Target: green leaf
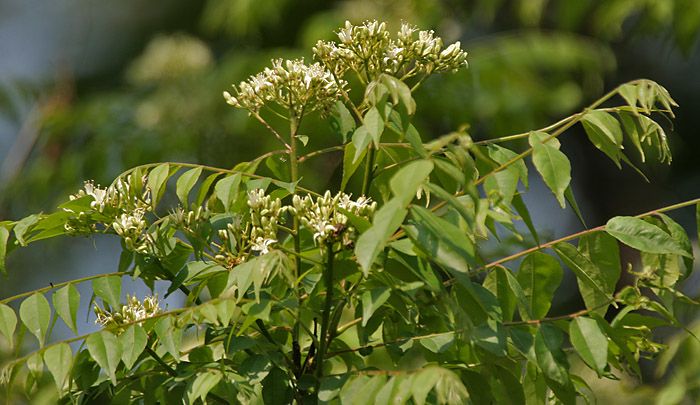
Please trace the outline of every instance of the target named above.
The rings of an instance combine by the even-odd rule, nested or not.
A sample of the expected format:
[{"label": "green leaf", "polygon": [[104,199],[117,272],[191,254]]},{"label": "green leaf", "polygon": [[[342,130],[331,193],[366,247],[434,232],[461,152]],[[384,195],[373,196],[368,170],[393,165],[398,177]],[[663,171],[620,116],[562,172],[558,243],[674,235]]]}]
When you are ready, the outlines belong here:
[{"label": "green leaf", "polygon": [[9,342],[9,347],[12,348],[13,346],[13,336],[16,328],[17,322],[17,318],[15,313],[12,308],[5,304],[0,304],[0,333],[2,333]]},{"label": "green leaf", "polygon": [[66,377],[70,374],[73,358],[70,346],[66,343],[59,343],[59,344],[48,347],[43,355],[44,361],[49,371],[52,375],[59,391],[62,393],[67,382]]},{"label": "green leaf", "polygon": [[576,215],[578,219],[585,228],[587,228],[587,226],[578,204],[574,195],[571,185],[569,185],[565,191],[564,196]]},{"label": "green leaf", "polygon": [[186,209],[188,206],[188,197],[191,190],[194,186],[198,180],[202,172],[202,167],[197,167],[187,171],[181,175],[178,179],[176,183],[176,194],[183,205]]},{"label": "green leaf", "polygon": [[405,134],[405,138],[410,144],[415,152],[422,158],[428,158],[428,153],[424,146],[420,135],[416,128],[410,123],[409,126]]},{"label": "green leaf", "polygon": [[206,178],[202,183],[198,191],[197,196],[195,203],[196,206],[202,205],[209,194],[212,185],[222,173],[213,173]]},{"label": "green leaf", "polygon": [[77,312],[80,305],[80,295],[76,287],[72,284],[68,284],[54,293],[52,299],[55,311],[72,331],[77,334],[77,326],[76,324]]},{"label": "green leaf", "polygon": [[411,202],[417,193],[418,189],[429,176],[434,167],[433,163],[428,160],[419,160],[408,164],[401,168],[390,180],[390,188],[394,196],[400,200],[402,206],[406,206]]},{"label": "green leaf", "polygon": [[674,240],[679,244],[681,248],[687,252],[687,255],[683,258],[686,270],[683,274],[683,278],[687,277],[693,270],[693,250],[691,242],[684,228],[668,216],[662,213],[656,214],[661,218],[669,233]]},{"label": "green leaf", "polygon": [[7,272],[6,265],[7,243],[10,233],[6,226],[0,226],[0,273],[6,276]]},{"label": "green leaf", "polygon": [[197,374],[187,392],[188,402],[192,404],[199,398],[203,403],[207,403],[206,398],[209,392],[218,384],[222,377],[221,373],[213,370]]},{"label": "green leaf", "polygon": [[548,384],[557,397],[565,404],[575,404],[575,392],[567,370],[568,366],[565,353],[562,350],[562,340],[561,333],[554,327],[543,323],[538,330],[535,336],[535,350],[538,366],[542,371]]},{"label": "green leaf", "polygon": [[602,290],[611,295],[615,292],[617,283],[619,280],[621,272],[621,266],[618,242],[608,234],[604,232],[598,232],[582,236],[579,240],[578,250],[594,264],[598,268],[601,273],[604,282]]},{"label": "green leaf", "polygon": [[331,118],[331,128],[342,137],[342,142],[344,145],[347,141],[347,137],[355,130],[356,124],[354,119],[351,113],[342,101],[336,101],[334,108],[334,112]]},{"label": "green leaf", "polygon": [[93,280],[92,283],[94,293],[114,309],[121,309],[121,276],[110,276],[108,277],[101,277]]},{"label": "green leaf", "polygon": [[40,220],[40,215],[34,214],[20,220],[15,223],[14,228],[15,237],[21,246],[26,246],[27,242],[25,239],[25,236],[30,229]]},{"label": "green leaf", "polygon": [[570,244],[563,242],[555,245],[554,250],[562,260],[575,274],[582,297],[587,309],[602,315],[607,311],[608,305],[612,300],[612,296],[610,291],[614,291],[614,286],[610,287],[604,274],[602,269],[597,266],[581,253],[577,248]]},{"label": "green leaf", "polygon": [[362,327],[366,326],[369,320],[376,310],[384,304],[391,294],[391,289],[388,287],[377,287],[366,291],[361,295],[362,309]]},{"label": "green leaf", "polygon": [[117,339],[112,333],[107,331],[99,331],[101,332],[90,334],[86,340],[88,350],[91,356],[97,363],[107,374],[110,378],[113,385],[117,384],[115,371],[120,361],[122,349]]},{"label": "green leaf", "polygon": [[[531,306],[525,293],[522,287],[513,273],[503,266],[496,266],[494,270],[489,274],[484,282],[484,287],[487,287],[487,281],[491,281],[493,287],[488,289],[492,291],[496,290],[495,294],[501,304],[505,320],[510,321],[517,303],[521,318],[525,320],[532,319]],[[512,298],[507,298],[509,294],[512,297],[513,303],[507,302]],[[503,302],[506,298],[506,303]]]},{"label": "green leaf", "polygon": [[608,348],[608,340],[601,330],[596,320],[586,317],[578,317],[569,323],[569,329],[570,339],[573,346],[587,365],[597,372],[599,378],[605,372],[605,368],[607,364]]},{"label": "green leaf", "polygon": [[[518,180],[520,179],[524,184],[527,184],[527,169],[523,160],[519,160],[511,165],[487,177],[484,186],[487,194],[499,193],[505,204],[509,204],[513,197],[517,189]],[[517,155],[515,152],[497,145],[490,145],[488,149],[488,154],[497,164],[502,165],[514,159]]]},{"label": "green leaf", "polygon": [[227,176],[216,182],[214,190],[216,197],[222,202],[225,211],[229,211],[231,205],[238,195],[241,181],[241,173],[237,173],[232,175]]},{"label": "green leaf", "polygon": [[353,134],[351,143],[354,145],[355,153],[352,158],[352,164],[355,164],[362,160],[362,156],[367,152],[367,148],[372,140],[372,138],[366,126],[362,125],[357,128]]},{"label": "green leaf", "polygon": [[513,206],[527,227],[529,231],[533,237],[537,245],[540,245],[540,240],[536,229],[532,221],[529,211],[526,206],[520,194],[516,193],[513,198],[512,203]]},{"label": "green leaf", "polygon": [[137,325],[130,325],[118,338],[118,340],[122,350],[121,359],[127,369],[131,369],[131,368],[144,350],[148,340],[148,336],[141,326]]},{"label": "green leaf", "polygon": [[173,319],[170,317],[164,317],[158,320],[154,328],[162,346],[171,354],[176,361],[179,361],[182,336],[182,329],[178,328],[173,325]]},{"label": "green leaf", "polygon": [[264,404],[292,404],[293,393],[289,383],[289,377],[286,372],[278,367],[273,367],[268,374],[262,381],[262,393]]},{"label": "green leaf", "polygon": [[420,339],[420,344],[424,347],[430,351],[434,353],[441,353],[447,350],[452,344],[455,341],[455,337],[454,333],[449,332],[447,333],[435,334],[427,338]]},{"label": "green leaf", "polygon": [[356,151],[355,144],[352,142],[345,144],[343,159],[343,175],[341,185],[341,190],[344,190],[348,182],[357,169],[361,164],[363,159],[367,152],[367,149],[365,148],[360,151],[359,159],[355,160]]},{"label": "green leaf", "polygon": [[400,101],[404,106],[409,115],[414,115],[416,108],[416,104],[412,96],[411,90],[407,84],[397,78],[387,74],[382,74],[380,79],[387,88],[392,96],[392,100],[395,105]]},{"label": "green leaf", "polygon": [[43,347],[45,340],[45,336],[49,326],[51,314],[49,303],[43,294],[35,293],[23,301],[19,309],[20,318],[29,331],[39,340],[39,344]]},{"label": "green leaf", "polygon": [[605,227],[606,232],[627,245],[637,250],[650,253],[669,254],[677,254],[686,257],[692,257],[692,255],[683,248],[679,242],[675,240],[667,233],[660,228],[639,218],[618,216],[613,218],[608,221]]},{"label": "green leaf", "polygon": [[620,168],[620,158],[623,134],[619,122],[610,114],[604,111],[594,110],[585,114],[581,121],[587,135],[594,146],[603,152]]},{"label": "green leaf", "polygon": [[147,187],[151,190],[152,206],[155,207],[158,203],[164,192],[166,182],[169,177],[170,173],[170,166],[168,163],[164,163],[157,166],[149,172],[148,176]]},{"label": "green leaf", "polygon": [[382,133],[383,133],[385,124],[384,120],[379,111],[376,107],[372,107],[366,113],[363,120],[364,126],[371,137],[376,147],[378,148]]},{"label": "green leaf", "polygon": [[563,271],[557,260],[550,256],[541,252],[533,252],[525,258],[521,264],[517,275],[517,279],[521,286],[525,296],[528,301],[528,306],[532,316],[535,320],[546,316],[550,308],[553,298],[555,292],[561,282],[563,275]]},{"label": "green leaf", "polygon": [[429,175],[433,168],[432,162],[425,160],[410,163],[399,170],[390,181],[390,187],[395,196],[377,211],[374,215],[371,227],[359,236],[355,249],[357,260],[361,266],[364,274],[367,275],[372,264],[376,258],[384,249],[389,239],[400,226],[407,213],[406,207],[414,197],[419,187]]},{"label": "green leaf", "polygon": [[448,221],[433,214],[430,210],[417,206],[411,206],[412,224],[403,228],[407,234],[420,249],[432,260],[451,271],[464,275],[468,274],[469,268],[474,265],[476,256],[474,244],[460,228]]},{"label": "green leaf", "polygon": [[418,372],[414,378],[411,390],[413,399],[416,405],[424,405],[427,397],[441,377],[441,374],[438,367],[427,367]]},{"label": "green leaf", "polygon": [[565,198],[564,194],[571,180],[571,165],[566,155],[559,151],[557,147],[550,142],[544,143],[535,136],[533,131],[530,136],[530,143],[533,149],[533,161],[534,165],[542,177],[545,183],[555,195],[561,207],[565,208]]}]

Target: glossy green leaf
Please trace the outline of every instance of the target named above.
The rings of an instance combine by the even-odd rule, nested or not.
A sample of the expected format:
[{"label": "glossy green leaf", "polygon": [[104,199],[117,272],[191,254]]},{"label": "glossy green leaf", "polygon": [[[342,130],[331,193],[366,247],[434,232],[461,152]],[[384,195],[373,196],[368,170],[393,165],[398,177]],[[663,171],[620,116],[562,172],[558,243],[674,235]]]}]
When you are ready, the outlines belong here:
[{"label": "glossy green leaf", "polygon": [[95,295],[103,299],[103,301],[115,309],[121,309],[121,276],[109,276],[107,277],[101,277],[93,280],[92,285]]},{"label": "glossy green leaf", "polygon": [[130,369],[134,364],[145,349],[148,339],[148,337],[146,333],[140,325],[132,325],[119,335],[118,340],[122,350],[121,358],[126,368]]},{"label": "glossy green leaf", "polygon": [[70,346],[66,343],[60,343],[47,348],[43,355],[44,361],[48,370],[52,375],[59,392],[62,392],[67,382],[65,378],[70,374],[73,358],[72,352]]},{"label": "glossy green leaf", "polygon": [[39,293],[35,293],[23,301],[19,309],[20,318],[29,331],[39,340],[40,346],[43,346],[45,341],[45,336],[49,326],[51,315],[50,305],[44,295]]},{"label": "glossy green leaf", "polygon": [[366,129],[376,147],[378,147],[385,125],[384,120],[379,111],[376,107],[371,107],[367,112],[364,117],[363,122]]},{"label": "glossy green leaf", "polygon": [[148,173],[148,177],[147,186],[151,191],[152,204],[154,207],[159,203],[160,199],[164,192],[165,186],[170,174],[170,166],[168,163],[164,163],[157,166]]},{"label": "glossy green leaf", "polygon": [[391,289],[388,287],[377,287],[366,291],[361,295],[362,309],[362,327],[366,326],[369,320],[376,310],[384,304],[391,294]]},{"label": "glossy green leaf", "polygon": [[55,311],[72,331],[77,334],[77,326],[76,324],[77,312],[80,305],[80,295],[76,287],[72,284],[68,284],[54,293],[52,299]]},{"label": "glossy green leaf", "polygon": [[7,275],[6,265],[7,243],[9,238],[10,232],[5,226],[0,226],[0,274]]},{"label": "glossy green leaf", "polygon": [[610,286],[603,270],[592,262],[575,247],[568,243],[563,242],[555,245],[554,250],[568,267],[573,271],[576,276],[578,286],[587,309],[604,315],[612,299],[611,291],[614,291],[614,285]]},{"label": "glossy green leaf", "polygon": [[188,403],[194,403],[196,399],[201,399],[203,403],[207,403],[206,398],[209,392],[221,381],[222,377],[221,373],[213,370],[197,374],[187,392]]},{"label": "glossy green leaf", "polygon": [[541,175],[545,183],[555,195],[561,207],[565,208],[565,198],[564,194],[571,180],[571,166],[567,157],[555,146],[550,142],[542,143],[540,139],[532,135],[534,132],[530,135],[530,143],[533,149],[532,159],[535,167]]},{"label": "glossy green leaf", "polygon": [[15,313],[12,308],[5,304],[0,304],[0,333],[2,333],[9,342],[9,347],[13,347],[13,338],[17,323],[17,318]]},{"label": "glossy green leaf", "polygon": [[448,349],[452,345],[455,340],[455,336],[454,333],[448,333],[444,333],[436,334],[432,336],[425,338],[419,340],[420,344],[424,347],[430,351],[434,353],[441,353]]},{"label": "glossy green leaf", "polygon": [[90,334],[86,340],[88,350],[91,356],[110,378],[113,384],[116,385],[117,381],[115,372],[121,357],[121,347],[115,335],[107,331],[99,331],[101,332]]},{"label": "glossy green leaf", "polygon": [[620,168],[620,157],[623,134],[619,123],[612,115],[604,111],[594,110],[585,114],[581,121],[588,137],[595,147],[604,152]]},{"label": "glossy green leaf", "polygon": [[607,364],[608,348],[608,342],[607,338],[601,330],[596,320],[586,317],[579,317],[570,322],[569,327],[570,340],[572,345],[587,365],[597,372],[600,377],[604,372]]},{"label": "glossy green leaf", "polygon": [[606,224],[605,229],[608,233],[623,243],[638,250],[650,253],[669,254],[676,254],[687,257],[693,257],[690,253],[683,248],[679,242],[675,240],[667,233],[657,226],[636,217],[627,217],[619,216],[611,219]]},{"label": "glossy green leaf", "polygon": [[546,316],[550,308],[554,294],[562,280],[563,275],[563,271],[558,261],[549,255],[539,252],[533,252],[526,257],[522,262],[517,275],[517,279],[521,286],[528,303],[529,309],[534,319],[539,319]]},{"label": "glossy green leaf", "polygon": [[202,167],[198,167],[189,170],[182,174],[178,179],[176,183],[176,194],[182,204],[186,209],[188,206],[188,197],[191,190],[194,186],[198,180],[202,172]]}]

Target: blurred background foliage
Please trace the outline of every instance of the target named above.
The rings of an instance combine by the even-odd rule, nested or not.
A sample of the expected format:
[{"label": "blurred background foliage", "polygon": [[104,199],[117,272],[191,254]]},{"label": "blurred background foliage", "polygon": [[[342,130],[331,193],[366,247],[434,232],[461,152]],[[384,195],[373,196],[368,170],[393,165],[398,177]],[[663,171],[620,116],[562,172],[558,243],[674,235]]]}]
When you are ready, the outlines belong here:
[{"label": "blurred background foliage", "polygon": [[[636,213],[695,196],[700,189],[699,136],[700,123],[700,1],[694,0],[345,0],[210,0],[201,2],[169,1],[103,3],[90,0],[53,2],[49,7],[40,0],[0,0],[0,50],[5,61],[0,61],[0,150],[5,156],[0,167],[0,219],[14,219],[39,210],[48,211],[89,178],[103,185],[130,166],[157,161],[189,161],[229,168],[277,146],[258,123],[224,103],[221,92],[261,69],[274,57],[310,57],[310,49],[318,39],[331,39],[345,20],[382,19],[396,29],[401,21],[436,30],[448,43],[459,39],[469,54],[469,70],[430,79],[416,95],[419,107],[415,122],[422,134],[442,135],[466,124],[475,139],[496,137],[542,127],[576,111],[619,83],[644,76],[665,85],[680,105],[671,140],[675,158],[672,167],[654,167],[645,174],[655,179],[652,187],[629,170],[619,172],[574,131],[562,142],[574,165],[575,189],[590,225],[598,225],[610,216]],[[663,361],[681,365],[647,373],[652,387],[639,392],[643,398],[677,399],[700,387],[700,366],[694,361]],[[337,162],[331,157],[308,160],[303,182],[317,188],[338,180]],[[543,202],[539,221],[559,235],[573,231],[550,202]],[[328,138],[309,140],[314,148],[336,145],[342,141],[326,122],[316,119],[303,124],[327,130]],[[698,353],[699,343],[676,336],[671,354]],[[567,301],[566,295],[559,300],[563,311],[581,304]],[[689,227],[693,216],[681,214],[677,219]],[[610,389],[608,383],[599,387],[603,398]],[[690,282],[690,294],[697,291],[697,280]],[[44,28],[33,31],[38,19]],[[620,388],[615,386],[609,395],[616,396]]]}]

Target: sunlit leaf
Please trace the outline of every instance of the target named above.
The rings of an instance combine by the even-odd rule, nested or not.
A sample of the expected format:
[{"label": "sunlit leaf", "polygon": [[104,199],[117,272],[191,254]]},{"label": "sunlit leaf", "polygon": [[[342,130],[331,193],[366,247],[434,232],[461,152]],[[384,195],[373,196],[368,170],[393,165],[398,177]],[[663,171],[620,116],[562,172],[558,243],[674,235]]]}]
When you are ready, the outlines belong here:
[{"label": "sunlit leaf", "polygon": [[366,326],[369,320],[376,310],[384,304],[391,294],[391,289],[387,287],[377,287],[366,291],[361,295],[362,309],[362,326]]},{"label": "sunlit leaf", "polygon": [[117,385],[116,369],[120,361],[122,349],[115,335],[107,331],[101,331],[101,332],[90,334],[86,340],[88,351],[92,357],[107,374],[110,378],[113,384]]},{"label": "sunlit leaf", "polygon": [[17,323],[17,318],[14,310],[5,304],[0,304],[0,333],[2,333],[8,341],[9,347],[13,347],[13,338]]},{"label": "sunlit leaf", "polygon": [[606,232],[625,244],[638,250],[650,253],[669,254],[677,254],[687,257],[693,256],[683,248],[678,241],[674,240],[671,236],[660,228],[639,218],[618,216],[613,218],[608,221],[605,227]]},{"label": "sunlit leaf", "polygon": [[170,172],[170,166],[168,163],[164,163],[157,166],[149,172],[148,177],[147,186],[151,191],[152,204],[154,207],[159,203],[160,199],[164,192],[165,184],[169,178]]},{"label": "sunlit leaf", "polygon": [[107,277],[101,277],[93,280],[92,285],[95,295],[103,299],[105,303],[116,309],[121,307],[121,276],[109,276]]},{"label": "sunlit leaf", "polygon": [[189,170],[182,174],[178,179],[176,183],[176,194],[184,207],[188,207],[188,197],[191,190],[196,183],[200,176],[202,172],[202,167],[198,167]]},{"label": "sunlit leaf", "polygon": [[194,403],[196,399],[201,399],[204,403],[208,402],[205,399],[210,391],[221,381],[222,377],[221,372],[213,371],[208,371],[197,374],[187,392],[188,402],[190,403]]},{"label": "sunlit leaf", "polygon": [[39,340],[40,346],[44,345],[46,335],[49,325],[51,316],[51,312],[49,304],[43,294],[35,293],[23,301],[19,309],[20,318],[30,332]]},{"label": "sunlit leaf", "polygon": [[540,138],[534,136],[535,132],[530,135],[530,143],[533,149],[533,161],[534,165],[542,177],[546,185],[552,190],[562,208],[565,208],[565,191],[568,187],[571,180],[571,165],[566,155],[559,151],[558,147],[549,142],[543,143]]},{"label": "sunlit leaf", "polygon": [[540,252],[533,252],[525,258],[521,264],[517,275],[517,279],[521,286],[528,303],[529,309],[534,319],[544,318],[549,310],[555,292],[561,282],[563,275],[563,271],[557,260],[550,256]]},{"label": "sunlit leaf", "polygon": [[78,333],[76,324],[77,312],[80,305],[80,295],[76,287],[72,284],[68,284],[54,293],[52,299],[54,308],[56,312],[71,329],[74,333]]},{"label": "sunlit leaf", "polygon": [[66,378],[71,371],[71,367],[73,359],[71,348],[67,343],[60,343],[47,348],[43,355],[44,361],[48,370],[52,375],[59,392],[62,392],[66,382]]},{"label": "sunlit leaf", "polygon": [[614,161],[617,166],[620,167],[620,157],[623,134],[619,123],[612,115],[604,111],[598,110],[593,110],[585,114],[581,121],[588,136],[593,145],[603,152]]},{"label": "sunlit leaf", "polygon": [[587,365],[597,372],[600,377],[603,373],[607,364],[608,348],[608,340],[601,330],[596,320],[586,317],[578,317],[569,323],[569,329],[570,339],[573,346]]},{"label": "sunlit leaf", "polygon": [[370,136],[376,147],[378,147],[382,133],[383,133],[385,124],[383,119],[379,111],[376,107],[372,107],[366,113],[363,120],[364,126]]},{"label": "sunlit leaf", "polygon": [[139,357],[145,348],[148,340],[148,336],[141,326],[137,325],[132,325],[119,335],[118,340],[122,350],[121,358],[126,368],[131,368]]}]

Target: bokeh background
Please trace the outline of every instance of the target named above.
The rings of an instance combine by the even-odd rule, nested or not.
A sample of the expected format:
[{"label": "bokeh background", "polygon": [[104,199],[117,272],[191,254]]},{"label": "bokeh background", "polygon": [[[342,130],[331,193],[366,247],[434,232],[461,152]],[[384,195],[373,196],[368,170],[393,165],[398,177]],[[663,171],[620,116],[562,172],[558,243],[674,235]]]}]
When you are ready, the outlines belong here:
[{"label": "bokeh background", "polygon": [[[0,0],[0,220],[17,219],[36,211],[50,211],[89,178],[105,185],[129,166],[158,161],[186,161],[229,167],[276,147],[258,124],[225,104],[220,93],[268,64],[271,57],[311,57],[310,50],[317,39],[333,39],[333,32],[347,20],[382,19],[396,29],[402,20],[434,31],[448,42],[459,40],[469,53],[469,68],[459,73],[433,78],[418,91],[417,126],[425,137],[437,137],[467,123],[474,139],[503,136],[545,126],[580,109],[620,83],[637,78],[650,78],[665,86],[680,105],[676,119],[666,126],[674,154],[673,166],[646,164],[643,169],[650,183],[629,169],[621,171],[591,146],[580,128],[563,135],[563,148],[572,161],[575,192],[589,226],[599,225],[614,215],[634,214],[700,195],[700,0],[345,0],[168,0],[103,2],[95,0]],[[45,242],[15,253],[8,262],[9,274],[0,281],[0,297],[91,274],[114,271],[118,261],[118,241],[105,238]],[[700,342],[683,336],[664,336],[683,360],[662,371],[655,362],[646,362],[643,381],[602,382],[586,375],[602,403],[692,401],[700,388],[700,366],[687,359],[700,356]],[[582,229],[572,212],[560,210],[549,193],[534,177],[526,201],[532,205],[534,221],[552,238]],[[338,181],[338,156],[315,160],[303,172],[305,184],[319,188]],[[308,133],[329,134],[309,140],[311,149],[340,143],[325,121],[306,122]],[[560,287],[554,312],[570,312],[582,304],[566,292],[576,288],[572,277]],[[695,229],[693,211],[685,210],[671,215],[688,229]],[[686,292],[697,297],[698,280],[690,278]],[[700,333],[692,310],[684,321]]]}]

